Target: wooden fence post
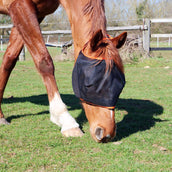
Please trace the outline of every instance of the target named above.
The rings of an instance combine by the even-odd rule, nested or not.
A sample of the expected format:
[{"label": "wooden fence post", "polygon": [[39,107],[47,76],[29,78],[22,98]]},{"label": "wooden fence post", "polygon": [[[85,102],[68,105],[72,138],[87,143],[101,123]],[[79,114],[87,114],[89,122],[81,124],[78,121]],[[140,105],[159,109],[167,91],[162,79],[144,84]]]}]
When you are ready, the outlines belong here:
[{"label": "wooden fence post", "polygon": [[22,49],[20,54],[19,57],[19,61],[25,61],[25,47],[22,48],[24,49]]},{"label": "wooden fence post", "polygon": [[147,29],[145,30],[143,30],[143,48],[148,54],[150,51],[150,34],[151,36],[150,29],[151,26],[150,19],[144,19],[143,21],[143,25],[147,25]]}]

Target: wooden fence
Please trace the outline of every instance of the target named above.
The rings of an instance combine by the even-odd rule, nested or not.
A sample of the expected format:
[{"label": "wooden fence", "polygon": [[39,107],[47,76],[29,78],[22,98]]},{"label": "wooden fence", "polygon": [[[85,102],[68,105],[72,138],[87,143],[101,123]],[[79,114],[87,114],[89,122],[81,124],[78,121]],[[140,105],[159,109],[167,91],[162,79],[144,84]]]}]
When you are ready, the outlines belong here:
[{"label": "wooden fence", "polygon": [[168,46],[170,47],[171,46],[171,42],[172,34],[151,34],[152,39],[153,38],[156,38],[157,42],[156,40],[157,44],[157,47],[159,47],[159,38],[168,38]]},{"label": "wooden fence", "polygon": [[[155,23],[172,23],[172,18],[170,19],[144,19],[143,21],[143,25],[128,26],[116,27],[107,27],[107,31],[131,31],[140,30],[142,33],[143,37],[143,48],[148,54],[150,51],[165,50],[172,50],[172,47],[150,47],[150,43],[151,37],[156,37],[158,42],[158,39],[161,37],[168,37],[169,39],[169,46],[170,44],[170,39],[172,36],[172,34],[151,34],[151,25]],[[45,35],[53,35],[55,34],[60,35],[71,34],[71,30],[56,30],[54,31],[42,31],[42,34]],[[54,44],[46,43],[46,46],[62,47],[66,46],[62,44]],[[0,29],[7,29],[7,30],[11,28],[13,26],[11,25],[8,25],[4,26],[0,26]],[[23,58],[24,54],[24,49],[22,52],[21,60],[25,59]],[[3,39],[1,37],[1,45]]]},{"label": "wooden fence", "polygon": [[[152,47],[150,46],[151,38],[157,37],[157,42],[160,37],[166,38],[167,36],[169,39],[169,46],[170,46],[170,42],[172,35],[172,34],[151,34],[151,25],[155,23],[172,23],[172,18],[167,19],[163,18],[165,19],[143,19],[143,25],[128,26],[114,27],[107,27],[107,31],[133,31],[138,30],[142,31],[143,44],[143,48],[148,54],[150,51],[165,50],[172,50],[172,47],[161,47],[157,46],[158,47]],[[41,33],[46,34],[71,34],[71,30],[58,30],[54,31],[44,31]]]},{"label": "wooden fence", "polygon": [[172,36],[172,34],[151,34],[151,25],[153,25],[155,23],[172,23],[172,18],[167,18],[169,19],[162,18],[164,19],[146,19],[144,20],[144,24],[146,24],[148,28],[148,29],[143,31],[143,47],[145,51],[149,53],[150,51],[169,50],[171,51],[172,49],[172,47],[150,47],[150,39],[156,37],[158,42],[159,37],[163,38],[168,37],[169,39],[169,46],[170,44],[170,40]]},{"label": "wooden fence", "polygon": [[131,31],[138,30],[142,31],[143,39],[143,48],[148,54],[150,51],[167,50],[172,50],[172,47],[153,47],[150,46],[151,38],[157,37],[157,39],[161,37],[165,38],[168,37],[169,39],[169,46],[170,46],[170,42],[172,35],[172,34],[151,34],[151,25],[155,23],[172,23],[172,18],[167,19],[163,18],[165,19],[143,19],[143,25],[130,26],[116,27],[108,27],[107,30],[110,31]]}]

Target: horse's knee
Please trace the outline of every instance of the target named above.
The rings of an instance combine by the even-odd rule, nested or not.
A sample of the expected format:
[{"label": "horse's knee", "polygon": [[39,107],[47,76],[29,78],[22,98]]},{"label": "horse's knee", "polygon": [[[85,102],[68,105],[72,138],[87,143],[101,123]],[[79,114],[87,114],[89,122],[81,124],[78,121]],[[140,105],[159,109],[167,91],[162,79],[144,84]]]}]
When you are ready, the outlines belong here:
[{"label": "horse's knee", "polygon": [[4,56],[2,65],[3,65],[4,70],[10,72],[14,67],[16,63],[18,56],[15,55],[10,53],[11,52],[7,52]]},{"label": "horse's knee", "polygon": [[38,61],[36,65],[39,72],[44,75],[49,74],[53,75],[54,73],[54,67],[53,62],[50,56],[51,55],[46,55],[48,56],[41,57]]}]

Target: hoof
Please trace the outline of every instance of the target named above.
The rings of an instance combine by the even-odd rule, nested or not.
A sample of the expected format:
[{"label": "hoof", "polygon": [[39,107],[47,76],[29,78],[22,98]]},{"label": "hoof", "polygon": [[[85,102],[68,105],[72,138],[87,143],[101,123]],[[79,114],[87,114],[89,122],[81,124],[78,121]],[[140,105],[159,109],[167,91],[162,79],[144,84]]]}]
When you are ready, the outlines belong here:
[{"label": "hoof", "polygon": [[7,120],[5,118],[0,118],[0,125],[9,125],[11,123],[7,122]]},{"label": "hoof", "polygon": [[81,132],[80,128],[73,128],[62,132],[63,136],[68,137],[82,137],[84,135],[82,131]]}]

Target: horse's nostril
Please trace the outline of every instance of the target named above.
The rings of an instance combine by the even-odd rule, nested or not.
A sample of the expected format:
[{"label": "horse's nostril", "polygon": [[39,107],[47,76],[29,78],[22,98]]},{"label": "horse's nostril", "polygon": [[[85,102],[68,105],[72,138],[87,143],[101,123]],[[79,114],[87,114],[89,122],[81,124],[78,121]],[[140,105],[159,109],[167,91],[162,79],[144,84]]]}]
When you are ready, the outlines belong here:
[{"label": "horse's nostril", "polygon": [[106,137],[108,139],[112,138],[111,137],[109,133]]},{"label": "horse's nostril", "polygon": [[106,143],[112,140],[113,138],[114,137],[109,134],[106,134],[106,136],[104,136],[105,132],[104,134],[105,131],[104,128],[103,128],[99,126],[97,127],[96,128],[94,133],[96,138],[95,140],[98,142],[105,143]]},{"label": "horse's nostril", "polygon": [[97,127],[95,131],[95,134],[96,138],[100,141],[103,137],[104,129],[101,127]]}]

